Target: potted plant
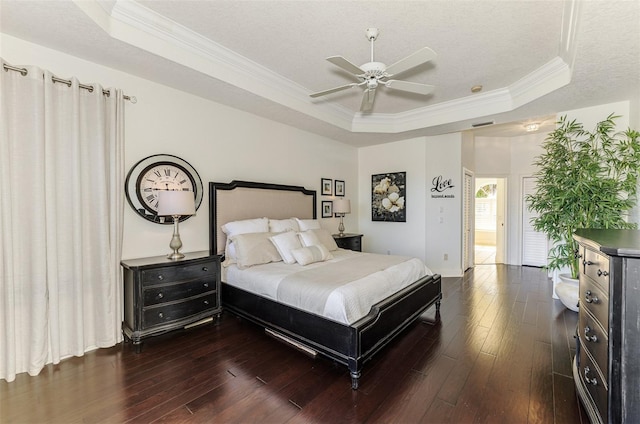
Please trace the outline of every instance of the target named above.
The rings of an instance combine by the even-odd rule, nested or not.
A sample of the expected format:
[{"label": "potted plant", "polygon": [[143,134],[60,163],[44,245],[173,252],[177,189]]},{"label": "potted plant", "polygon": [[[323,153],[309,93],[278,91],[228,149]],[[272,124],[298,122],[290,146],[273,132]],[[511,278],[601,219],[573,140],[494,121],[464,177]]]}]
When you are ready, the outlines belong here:
[{"label": "potted plant", "polygon": [[553,245],[548,254],[548,268],[552,270],[570,269],[572,278],[578,278],[579,265],[577,254],[577,244],[572,236],[575,230],[581,228],[636,228],[636,224],[627,222],[629,211],[635,206],[640,164],[640,132],[629,129],[623,132],[615,132],[615,120],[619,117],[612,114],[597,124],[592,132],[584,129],[582,124],[564,117],[559,119],[557,129],[550,133],[543,144],[544,153],[535,158],[537,187],[534,193],[525,197],[530,209],[539,215],[531,221],[535,230],[546,233]]}]

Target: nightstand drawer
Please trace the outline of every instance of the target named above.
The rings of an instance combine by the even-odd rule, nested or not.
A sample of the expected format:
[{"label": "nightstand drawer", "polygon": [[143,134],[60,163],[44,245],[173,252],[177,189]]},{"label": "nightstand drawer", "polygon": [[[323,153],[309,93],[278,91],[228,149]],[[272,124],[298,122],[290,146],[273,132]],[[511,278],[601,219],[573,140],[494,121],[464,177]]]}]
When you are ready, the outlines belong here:
[{"label": "nightstand drawer", "polygon": [[584,273],[600,286],[608,296],[609,284],[609,259],[605,256],[589,249],[584,249],[583,266],[584,264]]},{"label": "nightstand drawer", "polygon": [[216,293],[209,293],[209,294],[190,299],[179,303],[168,304],[164,304],[143,309],[143,324],[145,328],[186,318],[215,307],[216,305]]},{"label": "nightstand drawer", "polygon": [[596,319],[605,330],[608,331],[608,307],[608,297],[599,285],[595,283],[592,279],[581,273],[580,292],[580,307],[586,308]]},{"label": "nightstand drawer", "polygon": [[165,303],[188,298],[205,293],[216,290],[215,280],[212,278],[207,279],[201,279],[184,283],[163,285],[155,285],[149,288],[144,289],[143,296],[144,306],[149,306],[161,303]]},{"label": "nightstand drawer", "polygon": [[586,349],[593,358],[605,379],[608,380],[608,339],[607,334],[600,326],[597,321],[588,311],[579,314],[579,323],[578,330],[581,344],[581,348]]},{"label": "nightstand drawer", "polygon": [[596,407],[602,416],[604,423],[607,423],[608,389],[604,380],[598,371],[597,367],[584,349],[582,349],[580,353],[580,366],[578,370],[580,379],[582,380],[583,384]]},{"label": "nightstand drawer", "polygon": [[211,278],[216,269],[215,262],[204,262],[206,263],[180,266],[171,266],[155,268],[142,271],[142,285],[165,284],[170,282],[191,280],[208,276]]}]

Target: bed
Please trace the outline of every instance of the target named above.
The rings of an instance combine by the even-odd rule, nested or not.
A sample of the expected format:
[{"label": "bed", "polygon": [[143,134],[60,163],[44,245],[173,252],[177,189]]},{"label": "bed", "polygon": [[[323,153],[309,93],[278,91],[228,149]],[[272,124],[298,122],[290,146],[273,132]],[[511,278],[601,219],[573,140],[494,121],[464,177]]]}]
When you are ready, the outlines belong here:
[{"label": "bed", "polygon": [[[350,314],[348,319],[341,320],[338,313],[328,318],[321,313],[311,312],[276,299],[274,295],[269,295],[269,288],[264,289],[264,293],[256,294],[236,281],[231,266],[228,272],[224,272],[221,288],[222,304],[225,310],[262,326],[267,333],[290,344],[312,356],[320,354],[348,367],[350,373],[352,389],[357,389],[363,365],[394,338],[415,321],[430,307],[435,306],[438,320],[441,297],[441,277],[437,274],[422,275],[414,281],[405,281],[398,290],[377,301],[363,314]],[[210,250],[212,254],[224,254],[227,244],[226,235],[222,228],[227,223],[264,217],[274,220],[284,220],[294,217],[304,220],[316,220],[316,192],[297,186],[240,181],[226,183],[209,182],[210,220]],[[334,251],[332,262],[366,260],[352,257],[357,255],[353,251]],[[285,271],[288,267],[280,262],[263,266],[275,275]],[[261,265],[250,269],[249,275],[259,269]],[[389,262],[390,266],[400,266],[399,262]],[[227,277],[233,279],[234,284],[227,283]]]}]

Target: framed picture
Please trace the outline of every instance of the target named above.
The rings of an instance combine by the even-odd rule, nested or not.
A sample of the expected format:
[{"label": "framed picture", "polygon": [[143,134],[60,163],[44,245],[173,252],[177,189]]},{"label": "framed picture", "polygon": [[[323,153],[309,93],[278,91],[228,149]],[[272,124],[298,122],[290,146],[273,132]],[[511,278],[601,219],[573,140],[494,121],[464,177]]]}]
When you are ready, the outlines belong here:
[{"label": "framed picture", "polygon": [[406,172],[396,172],[394,173],[389,173],[372,175],[371,197],[372,201],[372,221],[401,222],[406,222]]},{"label": "framed picture", "polygon": [[332,195],[332,179],[322,178],[321,181],[321,195],[325,195],[330,196]]},{"label": "framed picture", "polygon": [[335,196],[345,196],[345,182],[341,180],[335,180],[335,188],[334,192]]},{"label": "framed picture", "polygon": [[322,218],[331,218],[333,215],[333,202],[331,201],[322,201],[322,212],[321,214]]}]

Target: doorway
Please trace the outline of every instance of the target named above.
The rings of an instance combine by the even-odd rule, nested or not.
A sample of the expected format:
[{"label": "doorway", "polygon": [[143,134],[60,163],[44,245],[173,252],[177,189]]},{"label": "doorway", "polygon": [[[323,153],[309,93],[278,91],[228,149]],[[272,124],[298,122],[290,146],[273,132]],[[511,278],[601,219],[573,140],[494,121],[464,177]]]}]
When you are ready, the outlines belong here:
[{"label": "doorway", "polygon": [[475,179],[475,226],[474,261],[475,265],[505,263],[505,218],[506,178],[488,177]]}]

